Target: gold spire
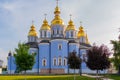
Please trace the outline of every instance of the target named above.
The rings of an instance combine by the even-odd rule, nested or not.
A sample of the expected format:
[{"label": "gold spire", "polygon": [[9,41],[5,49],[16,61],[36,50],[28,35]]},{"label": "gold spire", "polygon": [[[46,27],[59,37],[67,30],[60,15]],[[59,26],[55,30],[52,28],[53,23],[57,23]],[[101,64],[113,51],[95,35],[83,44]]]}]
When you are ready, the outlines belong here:
[{"label": "gold spire", "polygon": [[32,20],[32,25],[30,30],[28,34],[28,36],[37,36],[37,33],[34,26],[33,22]]},{"label": "gold spire", "polygon": [[51,24],[58,24],[63,25],[64,23],[62,19],[61,20],[59,13],[60,15],[60,8],[58,6],[58,0],[57,1],[57,5],[54,12],[55,16],[53,20],[52,19]]},{"label": "gold spire", "polygon": [[81,26],[79,27],[79,31],[77,36],[78,38],[82,37],[86,37],[84,30],[84,27],[83,29],[82,25],[80,21]]},{"label": "gold spire", "polygon": [[86,43],[89,44],[90,44],[90,43],[88,39],[87,32],[86,35]]},{"label": "gold spire", "polygon": [[48,21],[46,19],[46,15],[48,14],[45,14],[45,18],[42,25],[40,30],[50,30],[50,26],[48,25]]},{"label": "gold spire", "polygon": [[76,30],[73,22],[71,19],[71,15],[72,16],[70,13],[70,21],[68,23],[68,27],[67,25],[66,31],[72,30]]}]

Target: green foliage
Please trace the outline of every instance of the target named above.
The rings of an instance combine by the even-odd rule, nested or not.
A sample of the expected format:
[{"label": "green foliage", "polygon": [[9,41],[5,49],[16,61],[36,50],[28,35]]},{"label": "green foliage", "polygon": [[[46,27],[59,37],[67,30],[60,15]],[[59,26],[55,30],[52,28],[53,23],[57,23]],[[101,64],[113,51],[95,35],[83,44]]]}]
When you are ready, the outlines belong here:
[{"label": "green foliage", "polygon": [[109,55],[112,54],[108,51],[110,50],[106,47],[108,46],[102,45],[99,47],[95,45],[94,44],[90,50],[89,48],[87,55],[88,55],[87,66],[92,70],[102,70],[106,69],[110,67]]},{"label": "green foliage", "polygon": [[14,54],[15,60],[15,62],[17,66],[17,71],[16,69],[17,72],[24,71],[26,72],[26,70],[31,70],[35,62],[35,55],[27,53],[29,52],[29,46],[28,46],[23,43],[19,43],[18,46],[18,48],[15,48],[15,50],[16,54]]},{"label": "green foliage", "polygon": [[115,41],[111,40],[111,44],[113,44],[113,50],[114,52],[112,60],[117,71],[119,69],[120,61],[120,41]]},{"label": "green foliage", "polygon": [[79,58],[76,54],[76,52],[71,52],[73,53],[69,53],[68,60],[68,64],[69,64],[71,69],[79,69],[80,67],[81,61],[80,56]]}]

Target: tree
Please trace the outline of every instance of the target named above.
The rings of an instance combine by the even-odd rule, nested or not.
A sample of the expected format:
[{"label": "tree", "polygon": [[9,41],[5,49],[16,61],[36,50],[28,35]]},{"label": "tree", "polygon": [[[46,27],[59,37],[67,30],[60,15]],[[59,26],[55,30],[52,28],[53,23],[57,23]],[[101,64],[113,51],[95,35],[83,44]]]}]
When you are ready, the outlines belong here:
[{"label": "tree", "polygon": [[113,62],[116,69],[117,70],[118,70],[119,75],[120,73],[120,41],[117,41],[111,40],[111,44],[113,44],[113,48],[114,54],[113,55],[112,62]]},{"label": "tree", "polygon": [[[70,53],[69,52],[68,61],[69,67],[72,69],[74,69],[74,73],[75,75],[75,69],[79,69],[81,64],[81,60],[79,56],[77,56],[75,51],[74,51]],[[75,76],[74,76],[74,80],[75,80]]]},{"label": "tree", "polygon": [[107,47],[108,46],[102,45],[100,47],[95,45],[93,45],[91,49],[88,50],[87,57],[87,62],[86,62],[88,67],[92,70],[96,70],[97,72],[96,72],[98,76],[98,72],[100,70],[108,69],[110,66],[109,56],[111,53]]},{"label": "tree", "polygon": [[29,54],[29,46],[25,45],[27,44],[22,43],[18,43],[18,48],[15,48],[15,50],[16,54],[14,54],[16,66],[17,66],[17,69],[16,69],[18,72],[25,71],[25,74],[27,70],[31,70],[35,62],[35,54]]}]

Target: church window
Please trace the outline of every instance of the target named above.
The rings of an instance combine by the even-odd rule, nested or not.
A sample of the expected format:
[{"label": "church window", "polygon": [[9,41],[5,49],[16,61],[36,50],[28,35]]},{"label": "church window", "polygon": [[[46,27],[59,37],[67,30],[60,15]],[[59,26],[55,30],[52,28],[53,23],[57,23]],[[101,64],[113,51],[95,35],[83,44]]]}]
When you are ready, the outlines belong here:
[{"label": "church window", "polygon": [[68,65],[67,64],[67,60],[68,59],[64,58],[64,66]]},{"label": "church window", "polygon": [[53,60],[53,65],[56,66],[57,64],[57,59],[55,57]]},{"label": "church window", "polygon": [[40,37],[42,37],[42,31],[40,31]]},{"label": "church window", "polygon": [[52,31],[53,33],[54,36],[54,30]]},{"label": "church window", "polygon": [[62,29],[61,31],[61,35],[63,33]]},{"label": "church window", "polygon": [[58,59],[58,65],[61,66],[62,64],[62,58],[60,56]]},{"label": "church window", "polygon": [[60,44],[58,44],[58,49],[61,50],[62,49],[62,45]]},{"label": "church window", "polygon": [[47,64],[47,63],[46,59],[43,59],[42,62],[42,66],[46,66]]},{"label": "church window", "polygon": [[71,39],[73,36],[73,31],[71,31]]},{"label": "church window", "polygon": [[57,28],[57,34],[59,34],[59,30]]},{"label": "church window", "polygon": [[46,37],[47,33],[46,35],[46,31],[44,31],[44,37]]}]

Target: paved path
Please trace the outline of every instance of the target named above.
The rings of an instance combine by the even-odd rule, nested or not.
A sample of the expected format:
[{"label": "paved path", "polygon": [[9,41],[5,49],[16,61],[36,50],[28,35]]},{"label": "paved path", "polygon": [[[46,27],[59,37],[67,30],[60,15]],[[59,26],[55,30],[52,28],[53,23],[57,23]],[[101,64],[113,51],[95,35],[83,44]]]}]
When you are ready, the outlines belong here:
[{"label": "paved path", "polygon": [[82,74],[82,76],[85,76],[93,78],[101,78],[103,80],[113,80],[115,79],[103,78],[103,76],[98,76],[85,74]]}]

